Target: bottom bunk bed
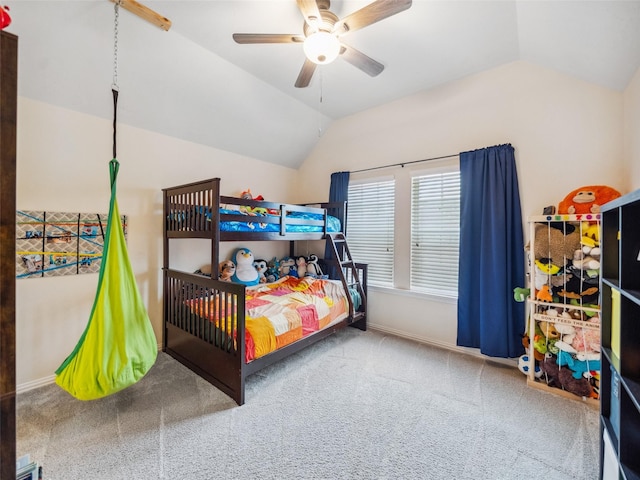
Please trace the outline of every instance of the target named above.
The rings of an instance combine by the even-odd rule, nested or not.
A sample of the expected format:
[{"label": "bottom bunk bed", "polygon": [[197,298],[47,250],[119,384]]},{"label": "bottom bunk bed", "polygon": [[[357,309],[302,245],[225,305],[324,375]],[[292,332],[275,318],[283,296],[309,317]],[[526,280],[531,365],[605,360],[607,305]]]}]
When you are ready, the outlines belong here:
[{"label": "bottom bunk bed", "polygon": [[[284,277],[275,282],[251,287],[169,269],[165,273],[165,307],[167,312],[164,331],[164,351],[230,396],[241,406],[244,402],[244,385],[247,376],[304,348],[349,325],[366,331],[366,315],[357,290],[349,289],[351,303],[347,297],[341,281],[311,278]],[[345,272],[346,276],[359,275],[360,279],[366,279],[366,264],[355,264],[357,272]],[[349,312],[350,302],[355,311]]]}]

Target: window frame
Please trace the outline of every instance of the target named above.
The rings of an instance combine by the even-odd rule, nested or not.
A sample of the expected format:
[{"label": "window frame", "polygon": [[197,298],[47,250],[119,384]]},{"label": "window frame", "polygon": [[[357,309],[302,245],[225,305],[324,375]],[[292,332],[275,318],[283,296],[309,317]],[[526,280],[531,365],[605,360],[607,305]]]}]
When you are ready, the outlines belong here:
[{"label": "window frame", "polygon": [[[369,284],[371,289],[391,292],[420,297],[426,297],[446,303],[457,303],[457,294],[453,296],[438,292],[428,292],[421,289],[412,289],[410,280],[411,258],[411,204],[412,200],[411,183],[414,176],[438,174],[459,171],[459,156],[455,157],[407,166],[388,167],[386,176],[374,171],[366,172],[356,172],[351,174],[350,183],[369,183],[391,178],[395,179],[394,242],[394,275],[393,285],[383,285]],[[347,240],[349,235],[347,226]],[[355,256],[354,260],[359,261]]]}]

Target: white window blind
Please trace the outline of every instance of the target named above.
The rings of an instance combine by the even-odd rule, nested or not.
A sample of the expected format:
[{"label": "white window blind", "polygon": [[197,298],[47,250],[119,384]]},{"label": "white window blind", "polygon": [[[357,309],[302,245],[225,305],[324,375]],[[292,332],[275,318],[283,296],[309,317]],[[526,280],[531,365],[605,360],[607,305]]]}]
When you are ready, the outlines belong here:
[{"label": "white window blind", "polygon": [[347,238],[350,251],[355,261],[364,263],[368,263],[368,280],[371,285],[393,286],[394,242],[394,195],[395,184],[394,180],[374,181],[376,182],[350,184],[348,193],[347,228]]},{"label": "white window blind", "polygon": [[411,234],[411,271],[410,280],[411,288],[439,295],[457,296],[460,217],[460,172],[443,173],[412,177]]}]

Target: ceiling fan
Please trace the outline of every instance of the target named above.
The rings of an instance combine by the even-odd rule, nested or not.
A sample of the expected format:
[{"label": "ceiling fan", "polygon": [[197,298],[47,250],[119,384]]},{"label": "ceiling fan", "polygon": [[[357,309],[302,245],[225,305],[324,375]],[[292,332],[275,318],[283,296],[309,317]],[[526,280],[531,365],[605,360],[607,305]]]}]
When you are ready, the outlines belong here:
[{"label": "ceiling fan", "polygon": [[331,0],[297,0],[297,4],[304,18],[303,34],[265,34],[237,33],[233,34],[233,39],[240,44],[293,43],[303,44],[303,48],[306,56],[304,63],[295,83],[295,87],[303,88],[308,86],[318,64],[324,64],[331,63],[339,56],[351,64],[373,77],[381,73],[385,69],[382,64],[344,43],[341,38],[348,34],[408,9],[412,5],[412,0],[377,0],[341,19],[329,10]]}]

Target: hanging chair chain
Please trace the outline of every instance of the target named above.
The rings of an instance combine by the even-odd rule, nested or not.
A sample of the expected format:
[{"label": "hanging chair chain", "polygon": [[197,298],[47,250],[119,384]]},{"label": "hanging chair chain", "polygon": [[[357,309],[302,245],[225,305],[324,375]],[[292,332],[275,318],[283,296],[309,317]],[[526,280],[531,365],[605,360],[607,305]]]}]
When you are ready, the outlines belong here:
[{"label": "hanging chair chain", "polygon": [[119,15],[119,7],[120,1],[116,1],[114,4],[114,9],[115,13],[114,18],[114,62],[113,81],[112,88],[118,91],[118,37]]}]

